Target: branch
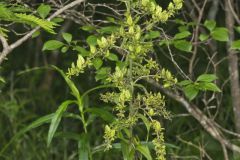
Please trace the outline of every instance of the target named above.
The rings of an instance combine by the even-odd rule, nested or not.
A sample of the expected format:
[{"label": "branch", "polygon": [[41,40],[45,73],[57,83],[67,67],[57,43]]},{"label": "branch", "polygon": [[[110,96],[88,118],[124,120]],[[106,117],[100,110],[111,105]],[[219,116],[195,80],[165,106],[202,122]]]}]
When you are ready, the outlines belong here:
[{"label": "branch", "polygon": [[240,19],[238,17],[237,13],[234,11],[231,0],[227,0],[228,2],[229,8],[235,20],[239,25],[240,23]]},{"label": "branch", "polygon": [[239,58],[236,51],[230,49],[233,41],[234,41],[235,37],[234,26],[235,25],[234,16],[231,12],[231,4],[233,4],[233,0],[229,0],[224,2],[226,7],[225,12],[225,16],[226,28],[228,29],[229,33],[229,40],[226,45],[228,56],[228,66],[230,81],[231,87],[230,85],[231,91],[232,103],[234,114],[234,118],[235,128],[238,133],[240,133],[240,89],[239,76],[240,78],[239,71],[239,65],[238,58]]},{"label": "branch", "polygon": [[[36,27],[27,34],[15,42],[8,46],[4,47],[3,47],[3,51],[0,54],[0,66],[4,60],[9,53],[10,53],[16,48],[22,44],[30,38],[31,38],[34,33],[38,30],[40,29],[40,27]],[[54,18],[61,14],[65,11],[85,1],[86,0],[76,0],[72,2],[61,8],[51,15],[47,20],[49,20],[49,21]],[[2,37],[0,40],[2,41],[3,45],[3,46],[5,45],[2,40]]]},{"label": "branch", "polygon": [[202,126],[209,134],[221,144],[225,146],[229,149],[236,152],[240,153],[240,147],[236,146],[238,145],[233,144],[227,140],[217,128],[215,122],[210,119],[195,105],[189,102],[183,97],[164,88],[153,80],[149,79],[150,80],[145,80],[149,83],[171,98],[175,100],[181,104]]},{"label": "branch", "polygon": [[8,48],[9,46],[7,41],[5,37],[1,35],[0,36],[0,40],[2,44],[3,50]]}]

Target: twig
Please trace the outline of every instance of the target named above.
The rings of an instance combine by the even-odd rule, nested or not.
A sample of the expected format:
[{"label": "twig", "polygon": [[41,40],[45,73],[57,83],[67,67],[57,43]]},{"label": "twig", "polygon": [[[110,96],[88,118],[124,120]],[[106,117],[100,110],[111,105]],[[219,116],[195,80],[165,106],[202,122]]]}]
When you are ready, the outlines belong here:
[{"label": "twig", "polygon": [[[199,29],[200,25],[203,15],[204,10],[207,2],[207,0],[205,0],[203,6],[199,11],[199,14],[197,24],[194,35],[194,43],[196,43],[194,46],[193,54],[190,60],[189,65],[189,73],[191,77],[192,77],[195,58],[196,58],[198,47],[197,42],[199,37]],[[194,0],[192,1],[195,2]]]},{"label": "twig", "polygon": [[3,48],[3,50],[8,48],[9,46],[7,41],[6,38],[1,35],[0,36],[0,40],[2,44]]},{"label": "twig", "polygon": [[150,84],[157,88],[165,94],[171,98],[175,100],[181,104],[202,126],[210,135],[220,143],[224,145],[229,149],[236,152],[240,153],[240,147],[234,144],[233,144],[223,136],[222,135],[221,131],[215,126],[215,122],[210,119],[195,105],[189,102],[183,97],[177,94],[170,91],[154,81],[155,80],[148,79],[150,80],[144,80],[146,81]]},{"label": "twig", "polygon": [[227,150],[225,145],[223,144],[221,144],[223,151],[224,156],[224,160],[229,160]]},{"label": "twig", "polygon": [[234,18],[239,25],[240,25],[240,18],[239,20],[238,16],[234,10],[232,4],[230,0],[226,0],[228,1],[229,8]]},{"label": "twig", "polygon": [[205,148],[199,147],[191,142],[187,141],[183,139],[179,136],[177,136],[177,139],[182,142],[197,149],[198,149],[200,153],[202,152],[204,157],[205,155],[209,160],[213,160],[204,149]]}]

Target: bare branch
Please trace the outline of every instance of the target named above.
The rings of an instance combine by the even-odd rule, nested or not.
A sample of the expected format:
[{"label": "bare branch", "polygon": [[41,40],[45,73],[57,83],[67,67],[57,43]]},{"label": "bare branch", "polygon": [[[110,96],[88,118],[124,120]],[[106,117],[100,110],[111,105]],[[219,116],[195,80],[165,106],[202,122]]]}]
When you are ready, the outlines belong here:
[{"label": "bare branch", "polygon": [[1,35],[0,36],[0,40],[2,44],[3,48],[3,50],[8,48],[9,46],[8,47],[8,43],[6,39],[6,38]]}]

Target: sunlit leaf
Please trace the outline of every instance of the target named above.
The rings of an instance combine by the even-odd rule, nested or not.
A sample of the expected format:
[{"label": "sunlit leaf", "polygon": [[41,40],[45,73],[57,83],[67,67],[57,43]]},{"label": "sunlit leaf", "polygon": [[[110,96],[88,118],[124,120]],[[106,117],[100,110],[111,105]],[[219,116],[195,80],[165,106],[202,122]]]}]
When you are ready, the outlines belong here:
[{"label": "sunlit leaf", "polygon": [[47,17],[51,10],[51,7],[49,5],[41,4],[37,9],[37,11],[41,18],[43,18],[43,19]]},{"label": "sunlit leaf", "polygon": [[62,35],[65,41],[69,43],[72,41],[72,34],[66,33],[62,33]]},{"label": "sunlit leaf", "polygon": [[96,58],[93,60],[93,64],[96,69],[98,69],[102,66],[103,62],[102,59],[98,58]]},{"label": "sunlit leaf", "polygon": [[87,43],[91,46],[92,45],[93,46],[97,45],[97,37],[92,35],[88,37],[86,41],[87,41]]},{"label": "sunlit leaf", "polygon": [[192,34],[188,31],[185,31],[178,33],[173,37],[176,39],[182,39],[190,36]]},{"label": "sunlit leaf", "polygon": [[228,30],[227,29],[223,27],[218,27],[220,28],[215,28],[211,33],[212,38],[215,40],[225,42],[229,40],[228,34]]},{"label": "sunlit leaf", "polygon": [[109,34],[114,33],[119,31],[119,26],[109,26],[105,27],[101,27],[100,29],[96,30],[102,34]]},{"label": "sunlit leaf", "polygon": [[205,34],[200,34],[199,39],[201,40],[199,41],[204,41],[208,39],[209,37],[209,35]]},{"label": "sunlit leaf", "polygon": [[207,20],[204,22],[204,26],[210,31],[212,31],[216,26],[216,22],[213,20]]},{"label": "sunlit leaf", "polygon": [[207,82],[211,82],[217,79],[217,76],[213,74],[203,74],[199,76],[196,81],[202,81]]},{"label": "sunlit leaf", "polygon": [[107,55],[107,59],[111,60],[112,61],[118,61],[118,56],[116,54],[110,53],[108,57]]},{"label": "sunlit leaf", "polygon": [[201,87],[202,88],[205,90],[207,90],[215,92],[221,92],[221,91],[217,86],[216,84],[212,83],[201,83],[199,84]]},{"label": "sunlit leaf", "polygon": [[189,85],[185,87],[184,86],[183,90],[186,96],[189,100],[193,100],[198,94],[199,90],[193,85]]},{"label": "sunlit leaf", "polygon": [[50,40],[46,42],[45,42],[42,50],[44,51],[48,50],[52,51],[53,50],[55,50],[60,48],[65,44],[61,42],[56,40]]},{"label": "sunlit leaf", "polygon": [[191,52],[192,50],[192,46],[191,42],[189,42],[185,40],[177,40],[179,41],[174,41],[173,43],[175,48],[179,49],[179,50],[187,52]]},{"label": "sunlit leaf", "polygon": [[179,81],[178,85],[183,86],[184,86],[188,85],[192,83],[193,82],[189,80],[185,80],[180,82]]},{"label": "sunlit leaf", "polygon": [[145,39],[150,39],[159,38],[160,36],[160,32],[158,31],[151,31],[145,35]]},{"label": "sunlit leaf", "polygon": [[231,47],[231,49],[235,49],[240,50],[240,40],[236,40],[238,41],[233,41]]}]

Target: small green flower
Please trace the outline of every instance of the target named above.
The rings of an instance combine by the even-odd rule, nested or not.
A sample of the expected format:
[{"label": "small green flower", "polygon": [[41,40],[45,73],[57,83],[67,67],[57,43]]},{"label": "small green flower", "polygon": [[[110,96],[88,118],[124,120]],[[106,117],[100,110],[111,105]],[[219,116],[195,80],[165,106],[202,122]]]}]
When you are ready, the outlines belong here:
[{"label": "small green flower", "polygon": [[115,140],[115,136],[116,130],[115,129],[111,129],[108,125],[105,126],[104,139],[105,139],[106,149],[104,150],[107,150],[113,147],[112,146],[111,144],[112,142],[113,141]]}]

